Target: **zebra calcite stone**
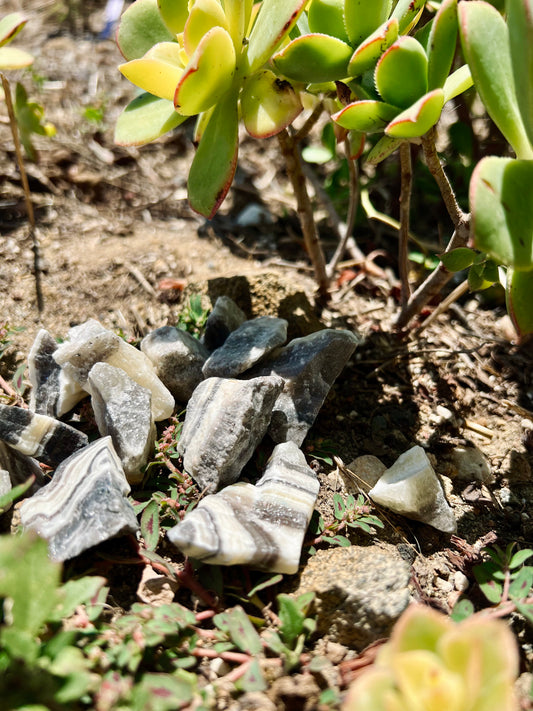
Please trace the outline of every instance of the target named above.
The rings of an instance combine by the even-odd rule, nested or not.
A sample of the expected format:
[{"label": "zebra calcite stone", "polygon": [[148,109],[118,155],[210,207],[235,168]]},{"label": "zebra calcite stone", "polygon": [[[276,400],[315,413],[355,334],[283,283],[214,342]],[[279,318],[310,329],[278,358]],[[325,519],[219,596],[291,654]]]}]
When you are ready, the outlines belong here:
[{"label": "zebra calcite stone", "polygon": [[268,571],[291,574],[297,572],[304,535],[307,529],[318,493],[319,485],[316,475],[306,462],[304,455],[294,443],[288,442],[276,446],[261,479],[254,485],[242,482],[231,485],[216,494],[203,498],[195,510],[186,515],[183,521],[168,532],[169,540],[185,554],[208,563],[223,565],[244,564]]},{"label": "zebra calcite stone", "polygon": [[94,365],[89,373],[88,379],[92,393],[92,404],[96,422],[101,436],[110,435],[115,449],[122,463],[127,480],[131,484],[142,483],[143,475],[141,470],[146,464],[156,439],[156,431],[151,412],[151,392],[132,380],[123,370],[102,362]]},{"label": "zebra calcite stone", "polygon": [[292,441],[300,446],[314,421],[333,383],[354,351],[359,341],[353,333],[346,330],[323,329],[304,337],[294,339],[274,356],[250,371],[245,377],[276,375],[283,378],[284,386],[274,406],[269,432],[274,442]]},{"label": "zebra calcite stone", "polygon": [[34,457],[44,463],[54,467],[77,450],[87,445],[88,441],[87,435],[64,423],[46,415],[41,415],[24,408],[7,406],[0,404],[0,439],[8,444],[23,454]]},{"label": "zebra calcite stone", "polygon": [[200,488],[210,493],[237,480],[244,466],[267,431],[274,403],[284,385],[282,379],[274,377],[260,377],[246,381],[232,379],[210,378],[199,384],[189,402],[181,436],[178,445],[178,451],[183,457],[183,468],[196,481]]},{"label": "zebra calcite stone", "polygon": [[172,395],[159,379],[149,358],[143,353],[112,332],[106,329],[96,320],[91,319],[86,322],[69,330],[68,340],[59,346],[54,354],[55,360],[64,370],[67,375],[78,382],[89,393],[88,373],[96,362],[106,362],[111,365],[122,369],[139,384],[152,392],[152,411],[155,422],[171,417],[175,404]]},{"label": "zebra calcite stone", "polygon": [[141,342],[141,350],[152,362],[159,378],[178,402],[187,402],[196,387],[204,378],[202,368],[209,355],[207,348],[197,339],[185,331],[171,326],[164,326],[148,334]]},{"label": "zebra calcite stone", "polygon": [[206,347],[209,351],[213,351],[222,346],[229,334],[246,321],[246,315],[229,296],[220,296],[216,300],[213,308],[206,321],[203,342]]},{"label": "zebra calcite stone", "polygon": [[60,417],[68,412],[81,400],[88,395],[75,379],[69,378],[65,372],[55,360],[54,354],[58,347],[57,343],[50,333],[42,328],[38,333],[30,350],[28,358],[28,374],[32,389],[30,395],[30,409],[38,413],[54,417]]},{"label": "zebra calcite stone", "polygon": [[391,467],[387,469],[369,493],[372,500],[396,513],[400,514],[412,519],[420,521],[446,533],[452,533],[456,531],[457,525],[453,511],[446,500],[439,480],[423,448],[416,446],[401,455]]},{"label": "zebra calcite stone", "polygon": [[19,452],[3,442],[0,441],[0,468],[9,472],[12,487],[14,487],[26,482],[32,476],[36,479],[26,494],[28,497],[37,491],[49,481],[42,471],[37,460],[30,457]]},{"label": "zebra calcite stone", "polygon": [[262,316],[245,322],[230,334],[222,346],[213,352],[203,366],[202,370],[204,377],[235,377],[247,370],[275,348],[286,343],[288,323],[285,319],[267,316]]},{"label": "zebra calcite stone", "polygon": [[48,542],[50,559],[60,562],[67,560],[100,543],[114,537],[137,531],[138,525],[134,510],[125,497],[130,490],[119,459],[114,450],[110,436],[98,440],[71,456],[58,467],[51,482],[38,491],[35,495],[23,502],[20,508],[21,522],[25,528],[33,530]]}]

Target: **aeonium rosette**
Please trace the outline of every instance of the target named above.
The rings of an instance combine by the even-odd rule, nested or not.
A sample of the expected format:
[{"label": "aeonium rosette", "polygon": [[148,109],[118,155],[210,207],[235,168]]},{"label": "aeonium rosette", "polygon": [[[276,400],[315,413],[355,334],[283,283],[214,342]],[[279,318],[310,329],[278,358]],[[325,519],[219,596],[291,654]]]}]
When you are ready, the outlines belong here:
[{"label": "aeonium rosette", "polygon": [[303,109],[299,94],[289,82],[278,78],[265,64],[295,24],[305,5],[305,0],[266,0],[254,7],[252,0],[136,0],[122,16],[117,35],[118,46],[127,61],[119,67],[123,75],[144,92],[128,105],[117,121],[115,141],[123,145],[140,145],[155,139],[192,116],[198,116],[195,138],[199,145],[188,175],[189,200],[193,209],[209,218],[213,216],[227,194],[235,172],[238,149],[238,124],[240,115],[249,133],[258,138],[276,134],[290,124]]}]

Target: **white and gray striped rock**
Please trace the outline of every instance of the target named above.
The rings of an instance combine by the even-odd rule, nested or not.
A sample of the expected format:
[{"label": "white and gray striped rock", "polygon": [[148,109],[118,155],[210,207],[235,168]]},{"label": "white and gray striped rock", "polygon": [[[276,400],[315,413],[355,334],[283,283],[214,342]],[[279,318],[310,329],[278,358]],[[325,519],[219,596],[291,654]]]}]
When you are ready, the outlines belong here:
[{"label": "white and gray striped rock", "polygon": [[204,365],[202,369],[204,377],[235,377],[247,370],[257,363],[275,348],[286,343],[288,323],[285,319],[267,316],[261,316],[245,322],[230,334],[222,346],[213,352]]},{"label": "white and gray striped rock", "polygon": [[294,441],[297,445],[301,444],[314,421],[333,383],[342,370],[358,344],[358,339],[352,332],[345,330],[325,329],[293,340],[274,356],[250,371],[244,377],[255,377],[268,374],[281,376],[284,381],[284,387],[274,406],[269,433],[275,442]]},{"label": "white and gray striped rock", "polygon": [[233,379],[210,378],[199,384],[189,402],[181,436],[178,445],[178,451],[183,456],[183,468],[196,481],[200,488],[210,493],[237,480],[244,466],[267,431],[274,403],[284,385],[282,379],[268,376],[245,381]]},{"label": "white and gray striped rock", "polygon": [[26,493],[26,496],[31,496],[50,480],[45,476],[37,461],[33,458],[19,452],[3,442],[0,441],[0,468],[9,472],[12,487],[25,483],[32,475],[34,478],[34,482]]},{"label": "white and gray striped rock", "polygon": [[88,379],[92,395],[92,405],[99,432],[103,436],[109,435],[120,459],[127,479],[130,484],[137,484],[143,481],[142,469],[146,464],[155,444],[156,430],[151,411],[151,392],[137,383],[121,369],[102,362],[94,365],[89,373]]},{"label": "white and gray striped rock", "polygon": [[58,343],[47,330],[41,329],[37,334],[28,356],[28,374],[32,389],[30,395],[30,409],[38,413],[54,417],[59,417],[68,412],[81,400],[88,395],[75,379],[69,378],[65,372],[55,360],[54,354],[58,347]]},{"label": "white and gray striped rock", "polygon": [[185,554],[208,563],[223,565],[243,564],[273,572],[293,574],[297,573],[303,540],[312,514],[320,485],[314,472],[307,464],[303,454],[293,442],[287,442],[276,446],[261,479],[254,485],[242,482],[231,485],[216,494],[203,498],[195,510],[186,515],[183,521],[168,532],[169,540]]},{"label": "white and gray striped rock", "polygon": [[126,497],[130,490],[119,459],[113,447],[110,436],[98,440],[73,455],[58,467],[51,482],[30,498],[25,500],[20,507],[21,523],[25,528],[33,530],[48,542],[50,559],[60,562],[67,560],[108,539],[137,531],[138,525],[134,511]]},{"label": "white and gray striped rock", "polygon": [[175,399],[180,402],[187,402],[196,387],[204,378],[202,371],[202,367],[209,356],[209,351],[200,341],[187,332],[171,326],[164,326],[148,334],[141,342],[141,350],[152,362],[159,378],[172,394]]},{"label": "white and gray striped rock", "polygon": [[229,335],[233,331],[246,321],[246,315],[229,296],[221,296],[217,298],[214,306],[206,321],[203,339],[203,343],[209,351],[213,351],[222,346]]},{"label": "white and gray striped rock", "polygon": [[106,362],[123,370],[140,385],[150,390],[152,394],[152,413],[155,421],[166,419],[171,416],[175,404],[172,395],[159,379],[149,358],[143,353],[112,332],[106,329],[96,320],[91,319],[86,322],[69,330],[68,339],[58,347],[54,354],[55,361],[64,369],[67,376],[77,381],[89,393],[88,373],[96,362]]},{"label": "white and gray striped rock", "polygon": [[369,493],[372,500],[396,513],[427,524],[443,532],[452,533],[456,531],[457,525],[453,511],[447,502],[439,480],[423,448],[416,446],[401,455],[391,467],[387,469]]},{"label": "white and gray striped rock", "polygon": [[[0,497],[1,497],[9,493],[13,487],[12,486],[10,475],[8,470],[0,468]],[[7,511],[10,507],[10,505],[5,508]],[[4,512],[0,508],[0,513]]]},{"label": "white and gray striped rock", "polygon": [[0,439],[8,444],[23,454],[34,457],[44,463],[54,467],[77,450],[87,445],[88,441],[87,435],[64,423],[46,415],[41,415],[24,408],[8,406],[0,404]]}]

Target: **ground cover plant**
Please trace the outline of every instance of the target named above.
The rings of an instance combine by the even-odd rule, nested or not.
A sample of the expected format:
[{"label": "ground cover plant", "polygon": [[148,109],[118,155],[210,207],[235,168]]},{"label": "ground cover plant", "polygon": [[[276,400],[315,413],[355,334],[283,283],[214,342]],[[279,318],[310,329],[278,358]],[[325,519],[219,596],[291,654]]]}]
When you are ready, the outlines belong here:
[{"label": "ground cover plant", "polygon": [[[143,234],[126,259],[105,252],[108,235],[98,243],[103,265],[79,272],[71,255],[43,275],[58,278],[58,292],[48,292],[48,307],[68,287],[70,307],[52,331],[65,334],[70,321],[104,313],[124,337],[135,341],[158,315],[200,337],[209,308],[199,295],[181,297],[188,269],[159,263],[172,259],[168,228],[175,213],[187,214],[182,197],[159,201],[170,180],[193,165],[188,187],[192,205],[209,215],[213,252],[202,251],[199,262],[222,260],[220,225],[229,219],[232,249],[252,249],[223,209],[240,191],[236,150],[247,167],[256,148],[235,134],[241,117],[251,136],[264,135],[272,165],[280,151],[309,193],[296,193],[304,235],[308,225],[330,261],[318,269],[334,323],[365,328],[366,340],[305,443],[305,452],[319,473],[324,494],[305,541],[302,568],[317,553],[387,541],[418,549],[412,568],[412,597],[419,602],[397,623],[388,642],[373,650],[337,650],[319,636],[312,594],[296,595],[291,577],[204,566],[178,559],[165,542],[165,531],[198,503],[199,490],[182,470],[176,449],[184,413],[163,424],[143,485],[131,498],[141,525],[141,540],[125,539],[62,567],[49,561],[43,542],[19,533],[0,537],[0,693],[10,708],[134,709],[294,707],[329,709],[527,708],[530,703],[531,529],[527,520],[531,471],[531,359],[525,338],[530,330],[531,221],[526,200],[531,150],[528,62],[531,3],[511,2],[503,15],[484,2],[444,2],[437,6],[376,3],[366,17],[344,2],[269,3],[257,14],[250,3],[155,3],[136,0],[117,38],[127,45],[125,75],[150,83],[153,64],[163,63],[179,88],[134,98],[116,124],[118,138],[135,129],[140,143],[174,126],[158,149],[116,149],[112,142],[114,118],[106,118],[107,105],[124,106],[123,80],[114,99],[91,95],[74,120],[96,105],[105,118],[85,129],[85,140],[114,153],[118,171],[106,177],[107,199],[96,191],[107,167],[101,150],[97,181],[52,157],[43,141],[34,140],[45,161],[28,169],[33,187],[49,183],[66,197],[74,193],[86,209],[79,230],[106,204],[115,225],[132,212],[148,226],[163,214],[164,248],[144,263],[140,253],[156,249]],[[461,518],[458,537],[449,539],[376,508],[364,493],[335,486],[352,456],[376,454],[390,465],[412,440],[425,440],[434,456],[470,437],[476,426],[479,448],[488,451],[498,482],[466,487],[454,480],[450,497]],[[1,402],[20,405],[26,396],[22,342],[34,332],[32,319],[16,310],[26,294],[10,300],[0,331]],[[343,264],[345,246],[317,238],[331,233],[324,219],[324,184],[338,209],[351,213],[358,226],[367,219],[401,227],[401,256],[391,256],[396,239],[362,236],[368,253]],[[490,143],[497,131],[484,118],[488,138],[480,138],[476,122],[462,122],[465,135],[436,123],[450,111],[473,105],[473,89],[443,102],[471,82],[506,139]],[[505,283],[509,311],[525,347],[492,324],[504,315],[501,303],[465,310],[465,291]],[[455,234],[432,251],[415,238],[431,227],[419,188],[434,208],[443,193]],[[161,606],[136,600],[141,571],[156,571],[171,594]],[[424,326],[429,296],[442,300],[451,279],[457,308]],[[408,96],[392,96],[403,60],[416,78]],[[140,56],[133,27],[140,7],[143,25],[153,28]],[[200,146],[178,164],[170,159],[183,148],[182,130]],[[249,76],[245,24],[256,28],[253,70]],[[66,250],[67,226],[61,236],[43,240],[48,253]],[[285,201],[278,217],[284,233],[298,230]],[[109,317],[110,290],[119,280],[129,284]],[[129,161],[144,169],[136,184],[119,173]],[[335,304],[352,289],[369,313],[353,315],[354,300]],[[410,295],[407,281],[414,281],[415,249],[428,269],[415,272],[420,288]],[[447,590],[448,576],[463,572],[469,588]],[[50,223],[68,225],[73,213],[45,219],[37,213],[47,235]],[[23,495],[28,482],[0,499],[0,511]],[[321,149],[331,160],[310,171],[307,162]],[[195,64],[213,78],[216,90],[189,70]],[[281,39],[281,25],[295,12],[290,34]],[[14,272],[6,290],[10,299],[21,277]],[[436,153],[439,135],[449,137],[448,150]],[[518,699],[513,689],[517,675],[526,672]],[[342,225],[333,236],[352,237],[351,225]],[[79,288],[87,303],[73,316]],[[421,330],[392,335],[412,321]],[[80,410],[80,421],[90,430],[90,412]],[[449,411],[430,427],[437,406]],[[391,186],[403,178],[402,200]],[[197,223],[187,253],[197,248]],[[194,133],[186,119],[200,113]],[[393,263],[401,283],[385,273]],[[213,74],[213,56],[226,57]],[[427,166],[409,162],[423,153]],[[78,37],[79,52],[90,53]],[[268,246],[269,226],[261,234]]]}]

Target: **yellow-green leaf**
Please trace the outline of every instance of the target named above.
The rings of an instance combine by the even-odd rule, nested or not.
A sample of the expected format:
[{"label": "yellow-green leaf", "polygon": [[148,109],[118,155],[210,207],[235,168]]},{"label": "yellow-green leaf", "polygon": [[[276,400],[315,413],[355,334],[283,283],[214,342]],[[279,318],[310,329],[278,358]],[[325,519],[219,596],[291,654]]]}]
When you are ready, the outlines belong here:
[{"label": "yellow-green leaf", "polygon": [[299,95],[289,82],[282,80],[269,70],[265,69],[255,74],[244,84],[241,95],[241,110],[244,123],[247,130],[253,137],[268,137],[274,135],[290,124],[303,109]]},{"label": "yellow-green leaf", "polygon": [[198,45],[205,34],[214,27],[221,27],[228,31],[230,30],[224,12],[218,0],[196,0],[187,19],[183,35],[184,46],[188,55],[192,56]]},{"label": "yellow-green leaf", "polygon": [[22,68],[30,65],[34,62],[34,57],[26,51],[13,47],[3,46],[5,47],[0,47],[0,70],[9,70]]},{"label": "yellow-green leaf", "polygon": [[308,18],[309,28],[312,33],[322,33],[330,35],[347,42],[349,41],[344,22],[344,0],[312,0],[307,10]]},{"label": "yellow-green leaf", "polygon": [[444,94],[442,89],[435,89],[424,96],[416,102],[410,107],[399,114],[389,123],[385,130],[386,134],[392,137],[407,139],[423,136],[434,125],[438,122],[444,103]]},{"label": "yellow-green leaf", "polygon": [[351,58],[348,67],[348,72],[349,76],[354,77],[359,76],[368,70],[372,68],[383,52],[397,40],[399,32],[398,19],[392,18],[382,25],[371,35],[358,46]]},{"label": "yellow-green leaf", "polygon": [[399,113],[399,109],[384,102],[369,100],[362,100],[350,104],[332,116],[332,118],[336,123],[344,128],[370,133],[374,132],[383,131],[389,122]]},{"label": "yellow-green leaf", "polygon": [[271,58],[275,68],[286,77],[293,80],[308,83],[315,83],[341,80],[347,76],[348,63],[352,55],[352,48],[340,39],[323,34],[309,34],[298,37]]},{"label": "yellow-green leaf", "polygon": [[131,82],[143,90],[163,99],[173,100],[177,86],[183,74],[184,69],[181,60],[179,44],[172,42],[163,42],[154,46],[140,59],[136,59],[119,66],[120,72]]},{"label": "yellow-green leaf", "polygon": [[114,141],[119,145],[143,145],[152,141],[184,122],[188,117],[180,115],[176,112],[172,101],[159,98],[148,93],[144,93],[132,101],[123,111],[118,118],[116,123]]},{"label": "yellow-green leaf", "polygon": [[6,14],[0,21],[0,47],[8,43],[19,33],[26,23],[28,18],[21,13],[17,12]]},{"label": "yellow-green leaf", "polygon": [[306,0],[262,0],[259,11],[256,17],[249,39],[247,50],[247,56],[250,73],[254,73],[265,64],[294,26],[308,1]]},{"label": "yellow-green leaf", "polygon": [[188,0],[158,0],[157,4],[164,23],[170,32],[175,35],[182,33],[189,13]]},{"label": "yellow-green leaf", "polygon": [[422,46],[415,38],[408,36],[402,36],[382,55],[376,67],[375,76],[376,87],[384,101],[390,104],[404,108],[411,105],[427,92],[427,68],[428,62],[426,54]]}]

